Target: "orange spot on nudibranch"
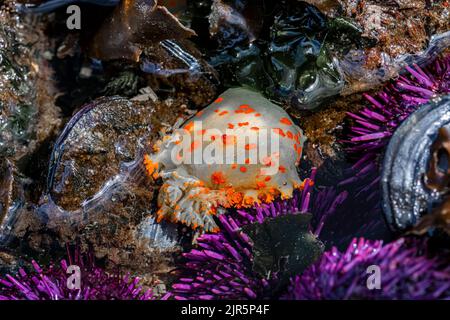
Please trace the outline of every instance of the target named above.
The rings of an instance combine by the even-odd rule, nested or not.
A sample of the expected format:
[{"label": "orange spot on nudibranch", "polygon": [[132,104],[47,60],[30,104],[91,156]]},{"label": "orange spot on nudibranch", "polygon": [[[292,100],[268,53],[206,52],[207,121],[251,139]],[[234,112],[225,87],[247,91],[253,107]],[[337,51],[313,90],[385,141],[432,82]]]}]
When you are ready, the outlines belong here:
[{"label": "orange spot on nudibranch", "polygon": [[231,165],[232,170],[233,169],[236,169],[237,168],[237,164],[235,163]]},{"label": "orange spot on nudibranch", "polygon": [[254,131],[258,131],[261,130],[257,127],[251,127],[250,129]]},{"label": "orange spot on nudibranch", "polygon": [[255,144],[246,144],[245,146],[245,150],[249,150],[254,149],[258,146]]},{"label": "orange spot on nudibranch", "polygon": [[291,131],[287,131],[286,134],[289,139],[293,139],[294,137],[294,136]]},{"label": "orange spot on nudibranch", "polygon": [[257,113],[253,116],[258,117],[262,116],[261,115],[260,113]]},{"label": "orange spot on nudibranch", "polygon": [[287,125],[289,125],[289,126],[293,124],[288,118],[283,117],[283,118],[280,119],[280,123]]},{"label": "orange spot on nudibranch", "polygon": [[228,123],[228,127],[229,129],[233,129],[234,127],[235,126],[231,123]]},{"label": "orange spot on nudibranch", "polygon": [[220,112],[219,115],[220,116],[222,116],[228,114],[228,111],[225,110],[225,111]]},{"label": "orange spot on nudibranch", "polygon": [[249,122],[241,122],[243,123],[239,123],[237,124],[241,127],[244,126],[248,126],[249,124]]},{"label": "orange spot on nudibranch", "polygon": [[219,103],[223,101],[223,97],[218,97],[215,101],[215,103]]},{"label": "orange spot on nudibranch", "polygon": [[279,128],[274,128],[273,131],[278,134],[282,136],[283,137],[285,137],[286,136],[283,130]]},{"label": "orange spot on nudibranch", "polygon": [[286,168],[283,166],[279,166],[279,170],[280,172],[285,173],[286,172]]},{"label": "orange spot on nudibranch", "polygon": [[249,114],[254,112],[255,110],[252,108],[247,104],[243,104],[242,106],[241,104],[237,110],[235,110],[235,113],[240,113]]},{"label": "orange spot on nudibranch", "polygon": [[241,172],[245,173],[247,170],[248,169],[244,166],[241,166],[240,169]]}]

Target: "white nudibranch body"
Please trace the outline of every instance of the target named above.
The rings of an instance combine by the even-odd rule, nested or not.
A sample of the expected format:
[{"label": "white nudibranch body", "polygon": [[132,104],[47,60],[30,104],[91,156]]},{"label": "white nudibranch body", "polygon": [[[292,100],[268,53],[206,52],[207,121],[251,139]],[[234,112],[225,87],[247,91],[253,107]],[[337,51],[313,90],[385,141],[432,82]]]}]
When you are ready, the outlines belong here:
[{"label": "white nudibranch body", "polygon": [[165,181],[158,195],[158,220],[165,219],[176,222],[181,222],[195,229],[199,227],[206,231],[217,231],[217,226],[213,218],[219,208],[233,208],[251,207],[258,203],[269,203],[277,197],[286,198],[291,197],[294,189],[304,187],[297,173],[296,167],[299,163],[305,138],[302,131],[284,110],[271,102],[258,93],[244,88],[234,88],[226,91],[210,105],[198,113],[172,134],[165,137],[155,148],[155,154],[146,155],[144,161],[148,174],[155,178],[160,177]]}]

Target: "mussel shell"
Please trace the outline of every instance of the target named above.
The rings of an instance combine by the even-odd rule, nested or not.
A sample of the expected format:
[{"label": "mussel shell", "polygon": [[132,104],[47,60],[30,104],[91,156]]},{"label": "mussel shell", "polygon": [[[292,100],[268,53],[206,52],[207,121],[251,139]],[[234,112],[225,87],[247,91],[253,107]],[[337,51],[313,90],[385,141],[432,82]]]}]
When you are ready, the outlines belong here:
[{"label": "mussel shell", "polygon": [[150,135],[154,124],[152,115],[155,111],[153,105],[138,104],[121,97],[109,97],[98,99],[82,108],[68,123],[56,142],[52,153],[47,184],[48,191],[55,202],[65,210],[75,210],[80,207],[85,200],[94,196],[109,179],[119,173],[121,164],[135,160],[140,138]]},{"label": "mussel shell", "polygon": [[420,217],[429,211],[434,203],[439,202],[440,194],[427,188],[424,184],[424,175],[427,170],[430,157],[430,148],[438,133],[439,128],[444,127],[450,130],[450,96],[445,96],[434,100],[430,103],[421,107],[410,116],[396,131],[391,139],[386,152],[383,165],[381,181],[384,213],[387,221],[393,230],[399,231],[404,230],[415,225]]}]

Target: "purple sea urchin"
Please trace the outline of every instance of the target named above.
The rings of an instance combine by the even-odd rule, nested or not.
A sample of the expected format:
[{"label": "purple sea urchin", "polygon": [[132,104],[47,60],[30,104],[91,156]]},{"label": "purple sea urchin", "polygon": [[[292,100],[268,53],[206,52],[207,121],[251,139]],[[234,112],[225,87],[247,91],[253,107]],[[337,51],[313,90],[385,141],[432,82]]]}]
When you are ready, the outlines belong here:
[{"label": "purple sea urchin", "polygon": [[355,122],[350,128],[347,138],[345,141],[347,154],[357,160],[348,171],[346,175],[348,178],[339,183],[340,187],[356,189],[354,199],[363,196],[372,202],[374,210],[379,210],[381,201],[380,182],[380,175],[381,159],[384,155],[385,149],[397,128],[415,111],[421,106],[437,96],[445,95],[450,92],[450,54],[437,58],[431,63],[423,68],[416,65],[406,67],[406,73],[393,82],[386,85],[384,89],[374,96],[363,95],[371,103],[355,113],[348,113],[349,118]]},{"label": "purple sea urchin", "polygon": [[[37,262],[31,261],[34,269],[30,273],[21,268],[16,276],[6,275],[6,277],[0,280],[0,300],[149,300],[153,299],[153,293],[149,290],[144,290],[139,284],[139,278],[133,278],[128,275],[123,276],[118,273],[109,273],[96,265],[94,258],[91,254],[82,254],[76,249],[73,259],[69,254],[69,261],[61,260],[60,265],[52,264],[45,268],[41,267]],[[80,267],[81,274],[80,289],[69,289],[67,283],[69,276],[67,270],[70,265],[76,265]]]},{"label": "purple sea urchin", "polygon": [[370,104],[359,111],[355,113],[348,113],[348,116],[356,122],[351,128],[347,143],[348,142],[347,152],[357,158],[361,159],[362,155],[369,154],[373,157],[363,156],[367,157],[366,161],[373,161],[376,156],[384,149],[397,127],[413,112],[421,105],[428,102],[434,97],[443,94],[450,93],[450,55],[446,55],[445,57],[437,58],[434,62],[423,68],[416,65],[406,67],[407,74],[401,76],[393,83],[388,84],[384,89],[374,96],[363,94]]},{"label": "purple sea urchin", "polygon": [[[197,247],[184,255],[187,260],[185,264],[179,281],[173,286],[173,294],[176,299],[252,299],[275,298],[279,296],[279,290],[284,290],[288,282],[283,280],[283,272],[274,269],[270,261],[280,262],[279,256],[289,256],[288,261],[284,263],[286,269],[295,270],[295,275],[303,270],[302,263],[307,265],[318,257],[314,251],[318,247],[317,238],[326,220],[347,197],[347,193],[343,192],[338,194],[334,190],[328,189],[318,192],[314,197],[314,203],[310,209],[312,180],[316,172],[314,169],[311,178],[305,180],[304,190],[295,192],[292,199],[284,200],[277,200],[269,204],[258,205],[251,209],[242,209],[219,216],[219,225],[221,231],[215,234],[205,234],[199,237]],[[276,232],[280,225],[286,237],[282,237]],[[296,231],[290,232],[288,224],[293,224]],[[293,254],[292,245],[298,248],[297,255]],[[313,212],[313,219],[308,224],[310,215],[306,212]],[[271,240],[267,240],[267,229],[271,232]],[[290,221],[279,221],[290,217],[295,217]],[[271,248],[278,253],[272,253]],[[302,225],[302,218],[306,225]],[[299,255],[300,259],[294,260]],[[302,227],[310,230],[305,231]],[[306,251],[304,245],[306,240]],[[304,239],[299,242],[299,238]],[[280,241],[281,245],[277,246]]]},{"label": "purple sea urchin", "polygon": [[[448,262],[448,255],[443,255],[432,258],[427,257],[426,243],[401,238],[384,246],[382,241],[373,241],[355,238],[345,252],[341,252],[335,247],[324,253],[321,259],[305,271],[302,275],[292,278],[288,291],[284,298],[298,300],[345,299],[450,299],[450,266]],[[379,266],[381,274],[381,288],[369,290],[367,286],[368,275],[367,268],[372,265]]]},{"label": "purple sea urchin", "polygon": [[246,233],[240,227],[254,223],[261,224],[267,219],[296,213],[300,215],[306,214],[309,208],[311,179],[306,179],[304,189],[295,193],[292,199],[282,201],[278,200],[268,204],[261,204],[252,209],[238,210],[234,213],[227,213],[218,217],[220,232],[213,234],[204,234],[197,239],[197,247],[184,255],[187,260],[178,283],[173,284],[173,293],[176,299],[260,299],[269,296],[273,285],[278,275],[262,276],[253,270],[254,255],[253,250],[253,242]]}]

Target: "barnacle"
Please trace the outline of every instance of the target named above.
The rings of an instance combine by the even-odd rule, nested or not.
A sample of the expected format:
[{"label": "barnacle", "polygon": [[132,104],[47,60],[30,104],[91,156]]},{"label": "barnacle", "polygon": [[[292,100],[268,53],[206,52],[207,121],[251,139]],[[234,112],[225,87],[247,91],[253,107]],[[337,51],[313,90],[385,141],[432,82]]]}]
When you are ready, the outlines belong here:
[{"label": "barnacle", "polygon": [[179,130],[164,138],[156,148],[156,153],[145,157],[145,164],[148,174],[154,178],[161,177],[164,182],[158,197],[159,210],[157,214],[159,220],[164,218],[184,223],[194,228],[201,227],[207,231],[215,231],[217,227],[213,218],[221,208],[236,208],[249,207],[262,202],[269,203],[277,197],[290,198],[294,189],[302,187],[302,182],[298,176],[296,169],[301,157],[304,138],[302,130],[296,126],[286,112],[257,93],[243,88],[234,88],[226,91],[209,106],[199,112]]}]

